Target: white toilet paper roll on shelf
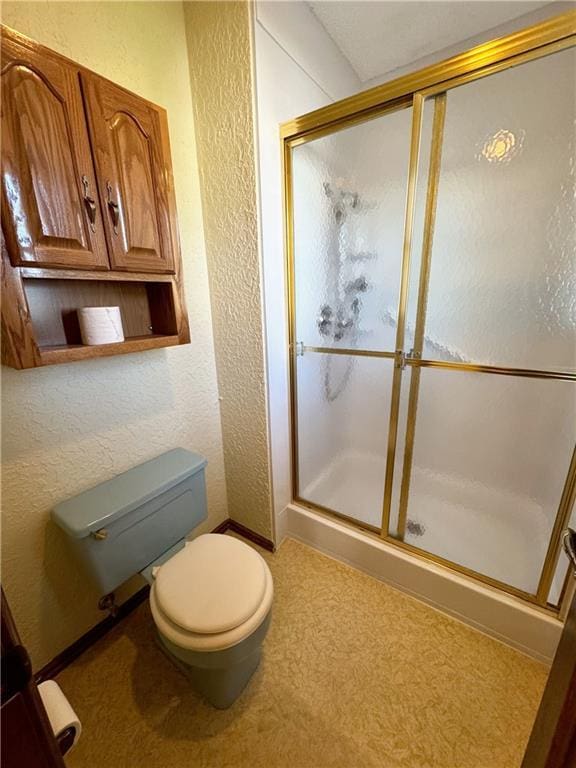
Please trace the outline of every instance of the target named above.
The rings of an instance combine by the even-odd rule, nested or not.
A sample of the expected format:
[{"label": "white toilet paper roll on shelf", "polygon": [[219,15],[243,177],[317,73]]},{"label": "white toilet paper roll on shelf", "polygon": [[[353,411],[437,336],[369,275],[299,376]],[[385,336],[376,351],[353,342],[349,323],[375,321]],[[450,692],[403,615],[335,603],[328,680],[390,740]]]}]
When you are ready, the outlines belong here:
[{"label": "white toilet paper roll on shelf", "polygon": [[118,343],[124,341],[124,336],[120,308],[117,306],[109,307],[87,307],[79,308],[77,311],[83,345],[96,345],[114,343]]},{"label": "white toilet paper roll on shelf", "polygon": [[74,728],[74,740],[72,746],[75,746],[81,734],[81,723],[69,702],[59,686],[54,680],[43,681],[38,687],[38,690],[49,719],[54,735],[57,738],[65,731],[70,728]]}]

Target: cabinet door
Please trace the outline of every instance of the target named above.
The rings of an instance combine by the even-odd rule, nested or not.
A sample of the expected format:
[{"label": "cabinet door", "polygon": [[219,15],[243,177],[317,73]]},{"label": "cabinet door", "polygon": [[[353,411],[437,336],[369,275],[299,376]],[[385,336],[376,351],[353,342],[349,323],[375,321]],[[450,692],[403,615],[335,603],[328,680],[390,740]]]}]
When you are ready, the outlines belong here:
[{"label": "cabinet door", "polygon": [[40,266],[97,269],[110,269],[78,74],[74,66],[41,46],[6,30],[2,30],[2,99],[1,116],[2,138],[2,223],[12,264],[16,266],[34,263]]},{"label": "cabinet door", "polygon": [[174,261],[171,228],[175,214],[170,208],[171,167],[165,127],[165,113],[161,109],[96,75],[82,73],[82,82],[89,125],[95,157],[100,193],[106,210],[105,225],[113,269],[155,272],[174,272]]}]

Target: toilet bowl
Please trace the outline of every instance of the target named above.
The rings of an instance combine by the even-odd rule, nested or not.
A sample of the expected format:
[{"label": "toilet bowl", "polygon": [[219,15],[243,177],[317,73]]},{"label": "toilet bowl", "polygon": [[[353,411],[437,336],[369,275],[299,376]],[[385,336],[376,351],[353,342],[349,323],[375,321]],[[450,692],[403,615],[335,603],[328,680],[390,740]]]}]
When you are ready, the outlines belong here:
[{"label": "toilet bowl", "polygon": [[190,542],[155,571],[150,597],[150,607],[162,647],[188,676],[196,689],[217,708],[227,708],[237,698],[258,666],[262,644],[270,623],[273,589],[272,575],[263,557],[243,541],[217,534],[204,534]]}]

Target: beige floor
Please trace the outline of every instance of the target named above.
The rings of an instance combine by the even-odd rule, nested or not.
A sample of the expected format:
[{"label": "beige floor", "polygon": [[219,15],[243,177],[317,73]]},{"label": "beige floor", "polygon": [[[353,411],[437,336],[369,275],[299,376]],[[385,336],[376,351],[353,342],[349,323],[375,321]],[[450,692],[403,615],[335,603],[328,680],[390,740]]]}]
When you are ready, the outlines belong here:
[{"label": "beige floor", "polygon": [[289,539],[276,554],[268,556],[276,587],[273,623],[266,642],[263,661],[248,689],[229,711],[218,711],[204,704],[193,692],[183,676],[157,648],[147,603],[59,676],[58,681],[74,705],[85,729],[79,745],[66,761],[71,768],[205,768],[360,768],[408,766],[415,768],[511,768],[519,765],[548,671],[542,665],[360,573]]}]

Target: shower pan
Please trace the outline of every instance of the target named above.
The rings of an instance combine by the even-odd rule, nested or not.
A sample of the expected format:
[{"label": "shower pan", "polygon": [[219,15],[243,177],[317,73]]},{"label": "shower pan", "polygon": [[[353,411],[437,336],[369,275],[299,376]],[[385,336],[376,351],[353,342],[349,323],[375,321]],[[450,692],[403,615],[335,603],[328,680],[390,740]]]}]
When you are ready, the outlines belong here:
[{"label": "shower pan", "polygon": [[556,613],[561,602],[567,569],[560,555],[560,536],[570,517],[576,493],[576,145],[576,14],[569,13],[282,125],[289,301],[293,498],[299,504],[342,519],[405,550]]}]

